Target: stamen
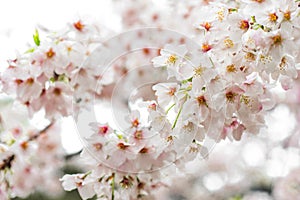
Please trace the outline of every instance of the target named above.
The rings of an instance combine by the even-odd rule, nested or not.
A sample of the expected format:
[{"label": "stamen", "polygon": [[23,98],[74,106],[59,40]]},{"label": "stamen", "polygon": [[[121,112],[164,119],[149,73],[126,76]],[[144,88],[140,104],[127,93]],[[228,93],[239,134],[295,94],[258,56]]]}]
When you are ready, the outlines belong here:
[{"label": "stamen", "polygon": [[204,105],[207,106],[206,100],[204,96],[202,95],[196,98],[196,99],[198,103],[199,107],[200,106]]},{"label": "stamen", "polygon": [[167,62],[171,64],[175,64],[177,60],[178,59],[176,55],[170,55]]},{"label": "stamen", "polygon": [[47,58],[49,58],[49,59],[53,57],[54,55],[55,57],[55,53],[51,47],[46,53]]},{"label": "stamen", "polygon": [[277,13],[270,13],[269,16],[269,20],[272,22],[276,22],[278,18],[279,17],[275,14]]},{"label": "stamen", "polygon": [[200,66],[196,68],[192,71],[194,71],[194,75],[199,76],[203,75],[203,73],[205,69],[206,68]]},{"label": "stamen", "polygon": [[234,64],[230,64],[232,65],[228,65],[226,68],[226,71],[229,73],[233,73],[237,71],[235,65]]},{"label": "stamen", "polygon": [[233,41],[228,37],[224,40],[225,47],[226,46],[228,48],[232,48],[234,45]]}]

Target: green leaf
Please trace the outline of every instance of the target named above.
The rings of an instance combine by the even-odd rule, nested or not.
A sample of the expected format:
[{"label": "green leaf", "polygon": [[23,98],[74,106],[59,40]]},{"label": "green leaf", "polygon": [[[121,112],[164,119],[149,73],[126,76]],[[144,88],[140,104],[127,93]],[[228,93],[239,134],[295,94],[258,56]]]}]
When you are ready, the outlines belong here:
[{"label": "green leaf", "polygon": [[185,84],[189,82],[192,82],[193,78],[194,77],[190,77],[190,78],[182,81],[182,84]]},{"label": "green leaf", "polygon": [[40,44],[39,34],[37,29],[36,28],[35,33],[33,36],[33,39],[36,45],[39,46]]}]

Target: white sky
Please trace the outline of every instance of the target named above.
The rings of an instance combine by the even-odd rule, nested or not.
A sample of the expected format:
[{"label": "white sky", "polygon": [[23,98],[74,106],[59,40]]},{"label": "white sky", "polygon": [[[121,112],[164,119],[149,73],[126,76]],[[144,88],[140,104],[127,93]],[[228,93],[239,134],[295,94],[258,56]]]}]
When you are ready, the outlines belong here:
[{"label": "white sky", "polygon": [[47,28],[56,30],[62,28],[68,22],[73,22],[79,18],[83,18],[87,16],[93,17],[98,21],[108,26],[112,25],[116,23],[116,19],[111,17],[112,10],[110,4],[110,0],[53,0],[49,1],[33,0],[10,0],[8,1],[1,1],[0,6],[0,66],[4,65],[7,58],[13,58],[17,49],[22,51],[26,51],[26,45],[28,42],[32,42],[32,35],[37,25],[40,24]]}]

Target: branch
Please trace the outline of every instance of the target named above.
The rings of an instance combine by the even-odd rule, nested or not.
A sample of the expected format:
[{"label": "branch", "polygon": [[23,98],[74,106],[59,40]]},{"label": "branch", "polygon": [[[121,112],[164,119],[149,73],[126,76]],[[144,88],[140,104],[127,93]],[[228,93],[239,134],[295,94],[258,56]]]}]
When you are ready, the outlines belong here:
[{"label": "branch", "polygon": [[50,123],[43,129],[38,132],[36,132],[38,133],[32,136],[28,139],[28,142],[32,141],[36,139],[41,135],[46,133],[51,127],[55,122],[56,121],[53,121]]}]

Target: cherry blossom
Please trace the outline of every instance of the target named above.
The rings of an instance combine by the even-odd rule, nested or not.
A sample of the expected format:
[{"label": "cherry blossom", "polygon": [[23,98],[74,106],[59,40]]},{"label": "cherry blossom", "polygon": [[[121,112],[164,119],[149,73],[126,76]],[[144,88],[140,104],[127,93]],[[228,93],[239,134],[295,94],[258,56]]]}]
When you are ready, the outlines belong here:
[{"label": "cherry blossom", "polygon": [[[290,140],[275,143],[266,135],[268,116],[281,103],[285,103],[298,117],[299,113],[288,101],[282,102],[275,89],[293,90],[294,85],[298,90],[299,49],[299,2],[291,0],[278,1],[271,0],[213,1],[185,1],[147,2],[111,1],[121,20],[121,31],[152,25],[158,28],[161,34],[146,35],[142,30],[134,31],[125,39],[98,23],[83,19],[79,19],[69,23],[62,31],[46,32],[47,38],[40,38],[38,29],[34,35],[34,42],[25,53],[18,53],[15,59],[9,60],[7,68],[1,73],[1,91],[10,97],[0,98],[0,199],[26,197],[35,191],[57,192],[59,179],[65,191],[77,190],[83,200],[95,196],[99,199],[158,199],[161,194],[167,195],[166,189],[175,193],[181,189],[177,185],[181,179],[189,192],[180,194],[189,199],[273,199],[296,199],[300,196],[296,186],[299,181],[295,175],[297,170],[291,170],[276,183],[272,194],[249,191],[253,185],[263,180],[272,182],[271,177],[261,177],[262,172],[256,168],[259,164],[269,175],[268,165],[273,162],[271,152],[256,163],[249,163],[244,155],[248,152],[247,147],[253,140],[260,151],[256,157],[266,152],[265,148],[274,153],[277,144],[286,153],[292,149]],[[73,115],[77,124],[88,121],[87,134],[81,135],[84,148],[80,154],[82,173],[64,174],[60,180],[57,176],[58,171],[67,160],[61,145],[60,131],[60,120]],[[83,112],[92,110],[94,105],[109,103],[112,110],[114,123],[109,122],[109,111],[99,113],[107,122],[101,122],[87,117],[83,120],[79,117]],[[33,124],[32,119],[40,115],[46,122],[42,129]],[[224,148],[215,154],[210,154],[215,144]],[[173,33],[164,34],[164,28],[171,28]],[[148,41],[160,43],[153,48]],[[110,41],[106,38],[113,35],[118,35]],[[148,46],[140,48],[144,41]],[[293,147],[300,146],[294,142]],[[217,183],[213,188],[211,182]]]}]

